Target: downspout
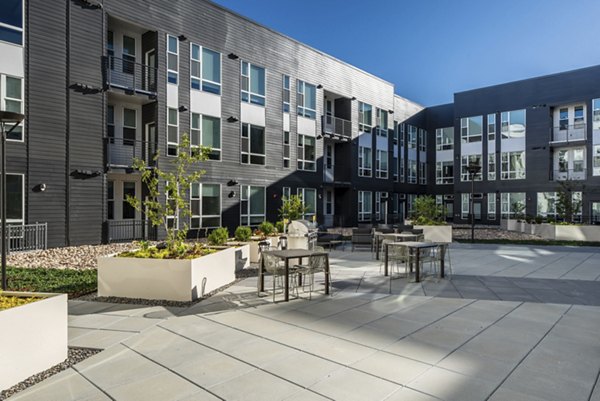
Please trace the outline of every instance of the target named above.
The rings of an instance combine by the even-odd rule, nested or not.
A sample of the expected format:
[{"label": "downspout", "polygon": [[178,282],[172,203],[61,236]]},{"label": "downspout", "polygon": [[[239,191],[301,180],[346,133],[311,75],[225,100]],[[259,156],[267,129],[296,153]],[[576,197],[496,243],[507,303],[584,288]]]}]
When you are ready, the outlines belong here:
[{"label": "downspout", "polygon": [[70,82],[70,44],[71,34],[70,30],[71,20],[71,1],[66,1],[66,15],[67,19],[66,24],[66,83],[65,87],[66,95],[66,108],[65,151],[65,201],[65,245],[70,246],[70,217],[69,213],[70,209],[70,157],[69,151],[70,147]]}]

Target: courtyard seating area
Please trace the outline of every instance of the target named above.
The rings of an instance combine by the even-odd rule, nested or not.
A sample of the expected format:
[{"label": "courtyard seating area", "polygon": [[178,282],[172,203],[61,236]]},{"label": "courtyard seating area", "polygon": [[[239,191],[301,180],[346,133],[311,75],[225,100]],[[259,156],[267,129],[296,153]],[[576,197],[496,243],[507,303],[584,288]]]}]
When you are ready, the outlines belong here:
[{"label": "courtyard seating area", "polygon": [[[282,292],[257,295],[258,277],[245,278],[220,293],[190,307],[164,307],[71,300],[69,306],[69,344],[105,350],[9,399],[13,400],[211,400],[441,400],[600,400],[600,340],[597,334],[600,323],[600,248],[451,244],[452,275],[443,279],[432,272],[416,283],[414,275],[397,274],[392,281],[383,274],[382,263],[370,250],[333,250],[327,254],[331,271],[331,295],[325,294],[325,273],[315,271],[312,292],[301,288],[286,303]],[[273,275],[265,276],[265,289],[272,288]]]}]

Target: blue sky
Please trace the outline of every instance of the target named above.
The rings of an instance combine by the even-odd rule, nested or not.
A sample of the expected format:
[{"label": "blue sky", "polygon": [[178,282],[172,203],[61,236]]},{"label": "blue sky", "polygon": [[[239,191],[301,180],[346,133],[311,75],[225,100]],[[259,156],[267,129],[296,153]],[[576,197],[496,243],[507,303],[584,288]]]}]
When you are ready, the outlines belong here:
[{"label": "blue sky", "polygon": [[596,0],[383,0],[371,1],[339,0],[215,0],[220,4],[265,25],[394,83],[398,94],[428,106],[451,102],[453,93],[480,87],[600,64],[600,1]]}]

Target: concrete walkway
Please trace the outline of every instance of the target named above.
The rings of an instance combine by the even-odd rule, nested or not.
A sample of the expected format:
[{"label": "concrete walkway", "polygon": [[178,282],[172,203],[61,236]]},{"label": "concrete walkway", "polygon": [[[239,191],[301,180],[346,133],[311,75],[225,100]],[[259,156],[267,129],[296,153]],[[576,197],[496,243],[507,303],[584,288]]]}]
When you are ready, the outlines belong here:
[{"label": "concrete walkway", "polygon": [[[246,279],[217,296],[186,309],[150,307],[72,301],[70,307],[70,344],[101,347],[104,351],[10,399],[19,400],[318,400],[325,399],[348,400],[600,400],[600,336],[600,305],[599,301],[600,249],[541,247],[506,247],[454,245],[452,251],[453,279],[438,281],[430,278],[421,283],[407,283],[405,279],[393,279],[391,295],[388,280],[379,273],[379,262],[373,261],[367,252],[332,252],[334,296],[314,295],[312,300],[271,303],[271,297],[256,298],[256,279]],[[550,293],[560,294],[560,299],[550,299]]]}]

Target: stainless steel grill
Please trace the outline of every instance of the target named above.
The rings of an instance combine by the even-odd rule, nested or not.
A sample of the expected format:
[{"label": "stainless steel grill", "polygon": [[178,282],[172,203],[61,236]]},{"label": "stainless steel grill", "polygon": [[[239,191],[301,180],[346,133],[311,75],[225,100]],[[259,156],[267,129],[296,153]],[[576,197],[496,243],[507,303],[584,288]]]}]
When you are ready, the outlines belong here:
[{"label": "stainless steel grill", "polygon": [[288,226],[287,232],[288,242],[288,248],[293,249],[313,249],[317,239],[317,228],[313,224],[306,220],[293,220]]}]

